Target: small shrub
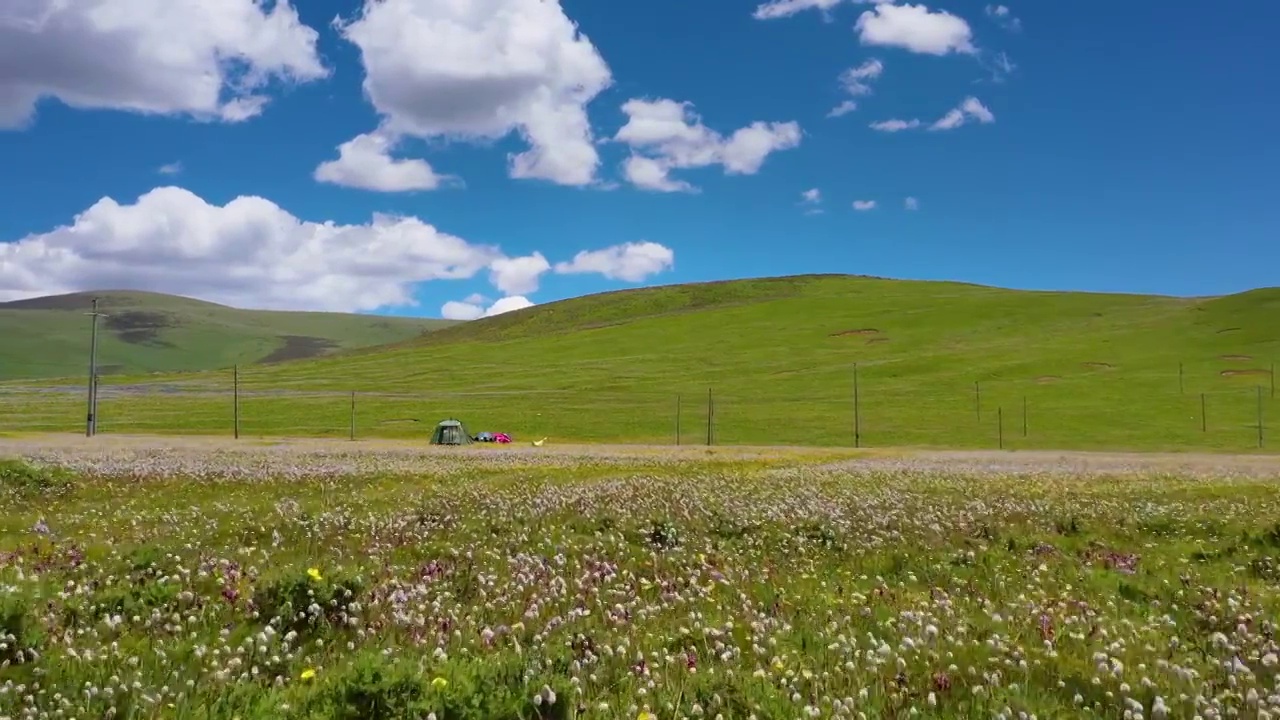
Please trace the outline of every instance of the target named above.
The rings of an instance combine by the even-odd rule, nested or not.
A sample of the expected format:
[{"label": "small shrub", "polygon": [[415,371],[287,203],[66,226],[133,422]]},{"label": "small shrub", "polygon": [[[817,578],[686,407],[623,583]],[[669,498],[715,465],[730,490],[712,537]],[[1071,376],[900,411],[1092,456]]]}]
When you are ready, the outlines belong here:
[{"label": "small shrub", "polygon": [[[386,657],[380,654],[366,654],[357,658],[346,668],[329,678],[317,678],[317,687],[297,704],[293,717],[311,720],[384,720],[418,720],[433,714],[440,720],[488,720],[496,718],[525,718],[529,720],[562,720],[573,715],[575,708],[572,687],[562,678],[524,678],[526,664],[519,658],[496,658],[470,662],[451,662],[444,667],[424,668],[417,662]],[[550,688],[554,697],[547,694],[543,687]]]},{"label": "small shrub", "polygon": [[7,459],[0,459],[0,489],[21,494],[59,492],[71,486],[72,474],[61,468],[46,466],[35,466],[21,460]]},{"label": "small shrub", "polygon": [[302,632],[321,628],[326,625],[341,624],[346,616],[349,605],[360,597],[364,589],[363,584],[358,579],[324,576],[316,580],[303,569],[259,585],[252,600],[264,622],[279,616],[282,627]]},{"label": "small shrub", "polygon": [[21,599],[14,597],[0,598],[0,663],[21,663],[23,650],[38,648],[43,638],[38,627],[33,621],[30,607]]},{"label": "small shrub", "polygon": [[669,521],[664,520],[653,522],[646,534],[646,540],[652,545],[659,548],[666,549],[675,547],[680,544],[679,534],[677,529],[674,524]]}]

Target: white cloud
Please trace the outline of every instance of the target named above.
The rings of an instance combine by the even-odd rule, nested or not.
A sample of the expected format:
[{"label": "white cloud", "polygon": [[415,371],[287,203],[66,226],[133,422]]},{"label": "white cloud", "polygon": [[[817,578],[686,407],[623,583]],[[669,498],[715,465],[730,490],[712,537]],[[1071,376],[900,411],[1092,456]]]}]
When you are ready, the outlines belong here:
[{"label": "white cloud", "polygon": [[490,282],[498,289],[508,295],[522,295],[534,292],[538,289],[540,275],[551,270],[551,265],[541,253],[536,251],[530,255],[521,257],[506,257],[495,260],[490,265]]},{"label": "white cloud", "polygon": [[858,106],[857,102],[853,100],[845,100],[828,112],[827,117],[832,118],[841,117],[849,113],[857,110]]},{"label": "white cloud", "polygon": [[171,292],[244,307],[357,311],[392,305],[412,304],[411,285],[427,280],[468,278],[502,255],[497,248],[471,244],[417,219],[375,215],[368,224],[346,225],[302,221],[263,197],[241,196],[219,207],[180,187],[159,187],[143,195],[132,205],[122,205],[110,198],[101,199],[66,226],[0,246],[0,298],[8,299],[99,288],[128,288]]},{"label": "white cloud", "polygon": [[[950,110],[940,118],[929,125],[927,129],[934,131],[955,129],[965,124],[968,120],[972,119],[984,124],[995,123],[995,115],[976,98],[971,96],[965,98],[958,106]],[[899,119],[892,119],[870,123],[870,127],[876,130],[884,132],[897,132],[919,128],[924,124],[918,119],[905,120]]]},{"label": "white cloud", "polygon": [[694,191],[693,185],[668,177],[672,169],[703,167],[720,164],[726,174],[756,174],[770,153],[797,147],[801,139],[800,126],[794,122],[755,122],[734,132],[727,138],[705,126],[689,104],[667,99],[648,100],[630,99],[621,107],[629,119],[613,138],[627,144],[633,153],[623,164],[624,177],[636,187],[660,191]]},{"label": "white cloud", "polygon": [[448,301],[441,306],[441,317],[450,320],[458,320],[465,321],[478,319],[483,316],[485,309],[476,304],[468,302],[452,301]]},{"label": "white cloud", "polygon": [[917,198],[910,196],[904,199],[904,209],[911,211],[915,211],[919,209],[919,202]]},{"label": "white cloud", "polygon": [[314,178],[318,181],[344,186],[384,192],[395,192],[437,189],[448,176],[439,176],[426,161],[419,159],[393,159],[390,154],[396,143],[395,139],[377,132],[360,135],[339,145],[339,158],[321,163],[314,171]]},{"label": "white cloud", "polygon": [[[375,214],[367,224],[303,221],[263,197],[240,196],[222,205],[212,204],[183,188],[169,186],[153,189],[127,205],[105,197],[75,217],[70,224],[0,245],[0,301],[95,289],[124,288],[174,293],[242,307],[304,310],[365,311],[388,306],[413,306],[415,285],[428,281],[467,279],[488,268],[490,280],[505,296],[484,312],[504,312],[529,301],[521,295],[536,290],[538,279],[551,265],[540,253],[510,258],[496,246],[473,244],[415,218]],[[611,278],[640,279],[673,263],[673,252],[654,242],[581,253],[561,271],[597,272]],[[484,298],[470,297],[467,304],[482,302]]]},{"label": "white cloud", "polygon": [[987,5],[985,8],[985,14],[1003,28],[1011,32],[1019,32],[1022,27],[1021,20],[1013,15],[1011,11],[1007,6],[1001,5]]},{"label": "white cloud", "polygon": [[972,43],[972,30],[964,19],[944,11],[930,11],[926,5],[879,3],[873,9],[865,11],[858,18],[855,27],[863,44],[871,45],[897,47],[921,54],[944,55],[949,53],[974,54],[976,50]]},{"label": "white cloud", "polygon": [[611,71],[594,46],[567,17],[558,0],[487,0],[483,2],[459,2],[455,0],[366,0],[362,12],[356,19],[337,23],[340,33],[359,48],[365,72],[364,92],[383,119],[383,133],[462,141],[492,141],[517,132],[530,148],[509,158],[508,173],[511,177],[542,179],[565,185],[587,185],[595,182],[599,160],[585,106],[612,82]]},{"label": "white cloud", "polygon": [[[848,69],[841,73],[839,80],[846,93],[855,97],[871,94],[872,90],[870,82],[880,77],[884,69],[884,65],[879,59],[871,58],[859,66]],[[828,113],[827,118],[840,117],[857,109],[856,101],[848,99],[839,104]]]},{"label": "white cloud", "polygon": [[329,75],[316,54],[317,31],[302,24],[289,0],[278,0],[269,12],[256,0],[3,0],[0,9],[0,110],[0,128],[19,129],[34,121],[37,103],[43,98],[56,98],[76,109],[108,109],[150,114],[187,115],[204,120],[242,121],[260,113],[269,100],[262,93],[269,80],[312,81]]},{"label": "white cloud", "polygon": [[821,214],[823,211],[820,206],[822,202],[821,189],[815,188],[804,190],[801,194],[801,200],[800,204],[805,208],[805,215],[811,215]]},{"label": "white cloud", "polygon": [[869,95],[873,91],[868,82],[877,79],[883,74],[884,65],[879,59],[871,58],[859,66],[845,70],[841,73],[839,80],[844,90],[849,94],[855,96]]},{"label": "white cloud", "polygon": [[501,298],[487,307],[482,307],[483,299],[473,303],[474,295],[466,301],[448,301],[441,308],[441,316],[446,319],[459,320],[473,320],[485,317],[489,317],[529,307],[535,306],[528,298],[521,296],[510,296]]},{"label": "white cloud", "polygon": [[[754,19],[765,20],[789,17],[804,11],[815,9],[821,11],[826,19],[830,20],[830,11],[845,0],[770,0],[759,5],[753,13]],[[894,1],[892,0],[847,0],[854,4],[876,4]]]},{"label": "white cloud", "polygon": [[991,81],[998,83],[1003,82],[1005,78],[1015,72],[1017,67],[1005,52],[1002,51],[994,54],[991,54],[987,57],[980,58],[980,62],[991,74]]},{"label": "white cloud", "polygon": [[962,126],[970,119],[974,119],[983,124],[992,123],[996,120],[994,114],[975,97],[966,97],[960,105],[947,112],[944,116],[930,126],[929,130],[949,130]]},{"label": "white cloud", "polygon": [[649,190],[665,192],[696,192],[697,188],[684,181],[675,180],[669,177],[669,165],[662,160],[636,155],[630,155],[622,164],[623,177],[629,182],[638,187]]},{"label": "white cloud", "polygon": [[855,200],[852,204],[853,209],[860,212],[874,209],[877,205],[877,201],[873,200]]},{"label": "white cloud", "polygon": [[571,261],[556,263],[554,269],[556,273],[565,274],[598,273],[607,278],[639,283],[651,275],[657,274],[673,267],[674,255],[672,250],[658,243],[645,241],[621,244],[599,250],[578,252]]},{"label": "white cloud", "polygon": [[759,20],[785,18],[810,9],[816,9],[827,12],[843,0],[771,0],[759,5],[753,13],[753,17]]},{"label": "white cloud", "polygon": [[521,296],[511,296],[502,298],[493,303],[485,312],[486,317],[500,314],[534,306],[534,303],[525,297]]},{"label": "white cloud", "polygon": [[[855,97],[865,96],[872,93],[870,82],[880,77],[884,70],[884,65],[879,59],[871,58],[859,66],[847,69],[840,74],[839,81],[843,90],[848,94]],[[857,102],[851,99],[846,99],[830,111],[826,117],[840,117],[857,109]]]},{"label": "white cloud", "polygon": [[876,130],[884,132],[898,132],[919,127],[922,123],[917,119],[906,120],[898,119],[889,119],[891,120],[879,121],[870,123],[870,127]]},{"label": "white cloud", "polygon": [[161,166],[157,171],[159,174],[168,175],[172,175],[180,173],[182,169],[181,162],[173,162]]}]

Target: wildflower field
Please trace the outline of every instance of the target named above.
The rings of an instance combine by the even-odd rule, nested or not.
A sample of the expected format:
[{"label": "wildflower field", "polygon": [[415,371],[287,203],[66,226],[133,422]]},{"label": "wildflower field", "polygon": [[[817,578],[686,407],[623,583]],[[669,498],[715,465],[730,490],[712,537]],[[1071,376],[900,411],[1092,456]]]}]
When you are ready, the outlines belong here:
[{"label": "wildflower field", "polygon": [[244,443],[101,438],[91,441],[0,440],[0,718],[623,718],[631,720],[690,718],[1280,718],[1276,629],[1280,604],[1280,458],[1009,453],[856,454],[797,450],[550,448],[418,448],[360,443]]}]

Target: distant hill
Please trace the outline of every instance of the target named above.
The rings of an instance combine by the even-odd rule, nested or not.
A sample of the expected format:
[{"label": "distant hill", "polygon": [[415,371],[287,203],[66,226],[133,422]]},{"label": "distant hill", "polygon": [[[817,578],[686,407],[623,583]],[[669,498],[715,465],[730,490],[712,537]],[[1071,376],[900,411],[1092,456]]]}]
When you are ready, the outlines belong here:
[{"label": "distant hill", "polygon": [[202,370],[317,357],[336,352],[407,340],[449,325],[455,321],[336,313],[245,310],[180,296],[138,291],[97,291],[48,296],[0,304],[0,380],[87,375],[91,320],[88,315],[93,297],[99,298],[99,311],[108,315],[99,320],[98,367],[103,375]]},{"label": "distant hill", "polygon": [[[1280,358],[1280,287],[1210,298],[1012,290],[971,284],[831,275],[812,275],[651,287],[584,296],[454,325],[410,339],[333,356],[256,366],[240,374],[240,431],[247,436],[325,435],[345,438],[351,430],[353,391],[358,435],[424,438],[438,419],[457,416],[472,429],[511,432],[521,439],[674,443],[678,419],[684,443],[706,442],[709,393],[714,396],[713,440],[717,443],[853,445],[856,426],[863,446],[1157,449],[1204,448],[1247,450],[1258,446],[1258,413],[1264,417],[1266,449],[1280,448],[1280,400],[1271,397],[1271,369]],[[105,432],[231,433],[232,376],[228,372],[107,378],[98,426]],[[0,432],[83,428],[83,386],[50,380],[0,388]],[[85,321],[78,315],[74,362],[84,357]],[[854,363],[858,368],[859,415],[854,414]]]}]

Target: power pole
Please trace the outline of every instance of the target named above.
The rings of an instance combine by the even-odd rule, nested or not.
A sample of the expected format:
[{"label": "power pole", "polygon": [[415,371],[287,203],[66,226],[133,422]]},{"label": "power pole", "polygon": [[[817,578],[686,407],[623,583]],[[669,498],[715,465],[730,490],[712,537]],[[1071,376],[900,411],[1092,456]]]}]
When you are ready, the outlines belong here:
[{"label": "power pole", "polygon": [[86,437],[91,437],[96,434],[97,404],[97,379],[96,364],[97,330],[98,317],[106,315],[98,312],[98,298],[94,297],[92,301],[92,310],[88,315],[92,316],[91,327],[91,340],[89,370],[86,427]]}]

